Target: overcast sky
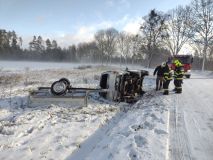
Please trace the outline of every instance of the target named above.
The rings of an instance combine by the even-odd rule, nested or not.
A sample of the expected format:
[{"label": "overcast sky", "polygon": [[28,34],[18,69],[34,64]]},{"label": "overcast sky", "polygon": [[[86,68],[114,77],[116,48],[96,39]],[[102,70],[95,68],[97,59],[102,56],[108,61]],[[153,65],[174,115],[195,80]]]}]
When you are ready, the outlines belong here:
[{"label": "overcast sky", "polygon": [[41,35],[44,39],[48,37],[52,39],[56,39],[61,46],[65,46],[84,41],[88,41],[92,39],[94,34],[97,30],[106,28],[113,27],[120,31],[124,30],[135,34],[138,31],[139,25],[143,16],[148,14],[151,9],[156,9],[165,12],[179,5],[185,5],[190,3],[190,0],[0,0],[0,29],[15,30],[19,36],[23,37],[25,44],[32,40],[32,35]]}]

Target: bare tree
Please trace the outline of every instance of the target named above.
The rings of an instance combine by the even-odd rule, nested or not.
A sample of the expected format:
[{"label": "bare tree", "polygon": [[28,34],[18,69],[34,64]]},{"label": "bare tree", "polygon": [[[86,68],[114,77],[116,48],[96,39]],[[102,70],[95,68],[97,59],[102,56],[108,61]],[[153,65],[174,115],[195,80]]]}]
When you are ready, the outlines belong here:
[{"label": "bare tree", "polygon": [[195,52],[197,57],[203,58],[202,57],[202,47],[204,47],[200,44],[193,45],[195,44],[193,43],[189,45],[191,46],[191,47]]},{"label": "bare tree", "polygon": [[132,60],[132,65],[134,62],[134,60],[138,59],[142,59],[146,58],[143,56],[145,55],[141,50],[141,46],[143,42],[143,40],[141,36],[140,35],[136,35],[132,37],[132,44],[131,42],[132,46],[132,51],[131,49],[132,55],[131,54]]},{"label": "bare tree", "polygon": [[102,59],[102,64],[103,62],[103,56],[107,55],[107,62],[110,62],[111,64],[112,55],[115,53],[116,49],[116,43],[118,32],[117,30],[113,28],[108,28],[110,29],[102,30],[98,31],[95,35],[95,40],[99,49],[101,53]]},{"label": "bare tree", "polygon": [[213,45],[212,45],[208,48],[210,48],[209,51],[209,58],[212,62],[213,60]]},{"label": "bare tree", "polygon": [[110,28],[105,31],[106,40],[105,47],[107,55],[107,59],[108,59],[107,61],[111,63],[113,53],[114,54],[116,50],[116,42],[118,34],[118,31],[117,30],[113,28]]},{"label": "bare tree", "polygon": [[124,57],[125,58],[125,62],[127,65],[127,58],[131,56],[130,53],[132,46],[133,35],[130,34],[125,32],[120,32],[118,35],[117,43],[118,47],[118,49],[121,55],[120,60],[121,62],[121,57]]},{"label": "bare tree", "polygon": [[96,32],[95,37],[95,41],[100,52],[99,55],[99,62],[100,60],[103,65],[103,59],[105,52],[105,31],[103,30],[98,30],[100,31]]},{"label": "bare tree", "polygon": [[98,52],[97,44],[93,41],[89,42],[79,43],[77,48],[77,52],[79,60],[82,60],[88,62],[93,62],[91,61],[96,60],[99,58],[96,58],[98,54],[97,52]]},{"label": "bare tree", "polygon": [[165,23],[167,17],[165,14],[158,12],[154,11],[156,10],[151,10],[151,11],[148,16],[146,16],[142,19],[144,19],[144,23],[142,24],[140,30],[141,28],[143,39],[144,45],[143,43],[144,51],[147,53],[148,57],[148,63],[147,67],[150,67],[152,60],[154,51],[159,47],[161,47],[161,45],[163,41],[163,39],[167,37],[167,32],[166,34],[167,26]]},{"label": "bare tree", "polygon": [[176,8],[169,12],[169,17],[170,17],[167,24],[168,24],[168,29],[167,29],[169,37],[165,39],[165,43],[168,48],[173,55],[177,55],[181,49],[189,40],[192,36],[193,34],[193,30],[191,30],[189,26],[190,26],[192,22],[191,17],[192,17],[191,13],[191,8],[188,6],[185,7],[179,6]]},{"label": "bare tree", "polygon": [[210,46],[211,45],[213,44],[213,1],[211,0],[193,0],[191,4],[192,9],[193,13],[193,24],[191,27],[195,32],[193,39],[194,43],[198,45],[202,44],[201,45],[203,46],[202,49],[203,62],[202,63],[202,70],[206,69],[205,68],[205,62],[207,57],[207,53]]},{"label": "bare tree", "polygon": [[118,51],[120,54],[120,65],[122,62],[121,61],[125,51],[124,52],[125,48],[125,32],[120,32],[122,33],[119,33],[117,41]]}]

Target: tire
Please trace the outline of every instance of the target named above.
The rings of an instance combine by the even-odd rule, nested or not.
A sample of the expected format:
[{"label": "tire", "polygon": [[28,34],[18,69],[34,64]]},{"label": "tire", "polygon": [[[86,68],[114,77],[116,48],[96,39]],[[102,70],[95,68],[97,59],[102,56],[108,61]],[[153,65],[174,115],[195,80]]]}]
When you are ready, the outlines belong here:
[{"label": "tire", "polygon": [[62,78],[58,81],[62,82],[61,81],[65,83],[67,87],[70,87],[70,81],[66,78]]},{"label": "tire", "polygon": [[190,78],[191,75],[186,75],[185,74],[186,78]]},{"label": "tire", "polygon": [[61,81],[55,81],[51,86],[51,92],[53,95],[57,95],[58,96],[66,94],[67,90],[67,86],[65,82]]}]

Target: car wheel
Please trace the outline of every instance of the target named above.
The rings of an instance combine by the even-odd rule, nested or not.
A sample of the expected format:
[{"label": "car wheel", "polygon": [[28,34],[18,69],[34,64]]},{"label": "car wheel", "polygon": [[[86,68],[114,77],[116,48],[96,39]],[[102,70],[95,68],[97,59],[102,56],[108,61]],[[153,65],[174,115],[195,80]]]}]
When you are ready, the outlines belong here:
[{"label": "car wheel", "polygon": [[64,95],[67,91],[67,86],[65,82],[61,81],[58,81],[54,82],[51,86],[51,93],[54,95]]},{"label": "car wheel", "polygon": [[60,81],[64,82],[67,86],[68,88],[70,85],[70,81],[66,78],[62,78],[58,81]]}]

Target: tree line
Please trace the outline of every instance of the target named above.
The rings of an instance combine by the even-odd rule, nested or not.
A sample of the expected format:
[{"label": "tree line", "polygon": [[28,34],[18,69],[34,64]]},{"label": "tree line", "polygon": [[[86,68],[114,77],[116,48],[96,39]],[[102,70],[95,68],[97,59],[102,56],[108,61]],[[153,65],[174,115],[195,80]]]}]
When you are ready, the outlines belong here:
[{"label": "tree line", "polygon": [[56,40],[47,39],[43,39],[42,36],[33,36],[28,48],[24,50],[22,46],[23,40],[13,31],[7,31],[3,29],[0,29],[0,58],[3,59],[40,60],[49,61],[60,61],[79,62],[83,61],[88,62],[109,63],[129,63],[140,64],[152,67],[167,59],[170,56],[180,54],[182,48],[187,46],[192,48],[192,53],[194,56],[194,68],[199,69],[213,69],[213,0],[192,0],[191,4],[184,6],[179,6],[171,10],[166,13],[153,9],[145,16],[142,19],[140,30],[136,36],[127,32],[119,31],[114,28],[103,29],[98,31],[94,34],[94,39],[89,42],[83,42],[76,45],[73,44],[66,48],[62,48],[58,45]]}]

